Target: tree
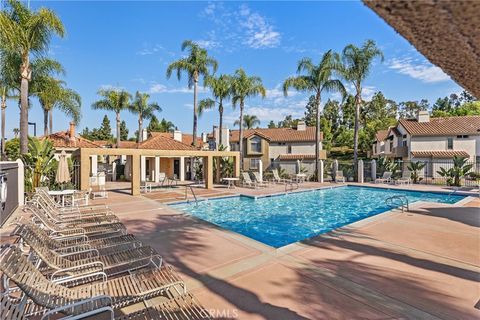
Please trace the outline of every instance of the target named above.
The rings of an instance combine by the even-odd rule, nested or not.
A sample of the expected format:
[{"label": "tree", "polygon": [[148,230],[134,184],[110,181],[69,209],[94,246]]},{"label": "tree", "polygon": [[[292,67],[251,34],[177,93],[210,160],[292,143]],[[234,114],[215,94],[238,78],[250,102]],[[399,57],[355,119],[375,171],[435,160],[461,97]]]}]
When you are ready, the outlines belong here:
[{"label": "tree", "polygon": [[[260,121],[256,115],[251,115],[245,114],[243,117],[243,124],[246,129],[251,129],[255,126],[259,126],[260,125]],[[236,126],[240,124],[238,119],[234,122],[234,126]]]},{"label": "tree", "polygon": [[288,115],[286,116],[285,116],[284,120],[278,122],[277,127],[280,128],[292,128],[296,127],[300,119],[293,119],[292,115]]},{"label": "tree", "polygon": [[22,61],[20,68],[19,78],[21,79],[20,102],[20,150],[22,155],[28,152],[28,100],[29,82],[31,81],[32,71],[30,63],[30,55],[34,54],[38,57],[43,55],[48,49],[51,38],[54,33],[63,38],[64,32],[64,28],[62,23],[53,11],[46,8],[41,8],[37,11],[31,11],[19,1],[15,0],[8,0],[7,5],[7,9],[0,12],[0,42],[5,50],[19,55]]},{"label": "tree", "polygon": [[[330,50],[323,55],[319,64],[315,65],[310,58],[304,58],[299,61],[297,69],[298,76],[294,77],[290,77],[285,80],[283,84],[283,92],[286,97],[288,94],[288,90],[292,88],[302,92],[312,92],[315,97],[316,123],[315,170],[315,175],[320,182],[321,178],[319,174],[320,168],[320,164],[319,160],[320,156],[320,114],[321,96],[323,92],[333,92],[338,91],[345,97],[346,91],[341,81],[337,79],[331,79],[336,71],[340,70],[339,56]],[[301,75],[303,71],[305,74]]]},{"label": "tree", "polygon": [[120,137],[122,141],[124,141],[128,140],[129,129],[128,128],[125,121],[123,120],[122,119],[120,126]]},{"label": "tree", "polygon": [[160,122],[156,117],[152,117],[148,126],[147,130],[150,132],[173,132],[176,128],[173,122],[169,121],[167,121],[164,117]]},{"label": "tree", "polygon": [[168,66],[166,72],[167,78],[170,78],[173,71],[176,71],[178,80],[180,81],[182,72],[186,72],[188,77],[188,86],[190,89],[193,85],[194,92],[193,121],[193,145],[196,146],[197,142],[197,125],[198,120],[197,97],[197,90],[199,78],[202,76],[204,77],[210,74],[210,68],[215,73],[217,69],[218,65],[217,61],[208,55],[207,51],[196,43],[190,40],[187,40],[182,43],[182,51],[188,50],[188,56],[173,62]]},{"label": "tree", "polygon": [[0,90],[1,100],[0,104],[1,108],[1,154],[2,160],[5,160],[6,155],[5,150],[5,139],[6,117],[7,100],[11,98],[15,98],[15,92],[17,88],[18,68],[19,70],[18,60],[16,55],[9,54],[8,52],[0,48]]},{"label": "tree", "polygon": [[[218,103],[219,119],[219,129],[222,130],[223,124],[223,115],[224,109],[223,104],[231,95],[231,87],[232,79],[230,76],[222,74],[218,77],[209,76],[205,77],[205,86],[209,87],[212,91],[212,95],[216,100],[208,98],[201,100],[199,104],[199,115],[201,115],[204,110],[212,108]],[[219,147],[224,145],[222,140],[223,136],[221,133],[219,136]]]},{"label": "tree", "polygon": [[270,128],[276,128],[276,125],[274,121],[272,120],[271,119],[267,127]]},{"label": "tree", "polygon": [[54,173],[57,167],[57,162],[54,157],[55,153],[55,149],[51,141],[47,139],[41,140],[29,137],[28,153],[22,155],[22,161],[26,164],[25,177],[25,188],[27,192],[31,192],[35,190],[35,188],[39,187],[43,184],[48,183],[52,183],[52,173]]},{"label": "tree", "polygon": [[108,89],[106,90],[102,89],[98,91],[98,95],[103,98],[93,103],[92,106],[93,109],[98,109],[111,111],[115,112],[116,116],[116,147],[119,148],[120,142],[120,123],[121,121],[120,116],[120,112],[128,108],[131,97],[129,93],[124,90],[112,89]]},{"label": "tree", "polygon": [[7,159],[13,161],[17,160],[20,156],[20,143],[19,139],[16,137],[5,142],[5,151]]},{"label": "tree", "polygon": [[342,53],[343,66],[342,71],[343,77],[355,87],[355,97],[354,101],[355,109],[354,132],[354,161],[356,164],[358,157],[358,144],[359,124],[360,108],[362,104],[362,84],[368,76],[374,59],[379,56],[383,62],[383,52],[378,48],[373,40],[366,40],[361,48],[360,48],[352,44],[346,46]]},{"label": "tree", "polygon": [[399,107],[399,117],[403,119],[410,119],[415,118],[418,112],[420,111],[424,111],[428,110],[428,101],[424,99],[420,101],[420,103],[416,101],[410,101],[400,102]]},{"label": "tree", "polygon": [[260,95],[264,98],[266,95],[266,90],[263,85],[261,78],[254,76],[248,76],[242,68],[236,70],[234,75],[232,79],[232,96],[233,94],[232,102],[233,106],[239,105],[240,111],[239,121],[240,121],[239,131],[240,163],[240,167],[243,168],[243,120],[242,122],[245,102],[247,98],[255,97]]},{"label": "tree", "polygon": [[111,127],[109,118],[105,115],[102,121],[100,128],[95,128],[91,131],[90,131],[87,126],[82,132],[80,135],[85,138],[91,140],[96,140],[109,141],[113,139],[113,136],[111,132]]},{"label": "tree", "polygon": [[81,117],[81,98],[79,94],[73,90],[65,87],[63,81],[50,77],[44,77],[37,85],[39,90],[34,94],[38,97],[44,113],[44,136],[53,133],[53,109],[55,108],[60,110],[72,118],[73,121],[78,124]]},{"label": "tree", "polygon": [[152,119],[156,112],[160,112],[162,110],[156,102],[148,103],[149,95],[145,93],[141,93],[137,91],[133,103],[129,106],[129,110],[133,113],[138,115],[138,131],[139,133],[138,138],[138,142],[143,142],[143,133],[142,135],[143,127],[143,120],[148,119]]}]

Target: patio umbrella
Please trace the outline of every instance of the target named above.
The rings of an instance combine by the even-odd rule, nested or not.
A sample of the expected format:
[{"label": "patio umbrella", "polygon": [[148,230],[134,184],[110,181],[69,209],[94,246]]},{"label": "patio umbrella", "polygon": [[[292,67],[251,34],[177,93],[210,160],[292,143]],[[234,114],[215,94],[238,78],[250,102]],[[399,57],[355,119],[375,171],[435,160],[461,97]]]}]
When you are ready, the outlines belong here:
[{"label": "patio umbrella", "polygon": [[61,154],[60,154],[57,171],[55,181],[60,184],[70,182],[71,180],[70,174],[69,170],[66,156],[66,152],[63,150]]},{"label": "patio umbrella", "polygon": [[127,156],[125,165],[124,170],[124,172],[125,180],[130,181],[131,162],[131,157],[129,156]]},{"label": "patio umbrella", "polygon": [[299,173],[300,175],[301,171],[301,164],[300,160],[297,160],[297,173]]}]

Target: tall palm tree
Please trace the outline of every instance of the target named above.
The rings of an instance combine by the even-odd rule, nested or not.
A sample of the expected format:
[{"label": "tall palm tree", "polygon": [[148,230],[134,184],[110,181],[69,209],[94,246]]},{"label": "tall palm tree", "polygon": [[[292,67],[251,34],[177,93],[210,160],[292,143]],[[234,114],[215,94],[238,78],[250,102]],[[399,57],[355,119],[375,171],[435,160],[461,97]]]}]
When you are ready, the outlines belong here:
[{"label": "tall palm tree", "polygon": [[207,98],[200,101],[199,106],[199,116],[207,109],[213,108],[218,103],[219,121],[219,128],[220,132],[219,137],[219,147],[223,145],[222,136],[221,132],[223,125],[223,115],[224,109],[223,102],[230,97],[231,93],[232,78],[228,75],[223,74],[217,77],[211,76],[205,77],[205,81],[204,85],[210,88],[212,92],[212,96],[216,99]]},{"label": "tall palm tree", "polygon": [[362,90],[362,82],[366,79],[370,72],[373,61],[376,57],[380,57],[383,62],[383,52],[378,48],[373,40],[366,40],[360,48],[352,44],[346,46],[342,53],[342,62],[343,60],[342,74],[346,81],[350,82],[355,87],[355,97],[354,101],[355,105],[354,136],[354,161],[356,164],[358,157],[358,143],[359,121],[360,108],[363,101],[361,96]]},{"label": "tall palm tree", "polygon": [[151,119],[155,116],[155,112],[160,112],[162,109],[156,102],[148,103],[149,95],[145,93],[141,93],[137,91],[135,95],[135,99],[129,107],[129,110],[133,113],[138,115],[138,123],[139,127],[138,132],[139,132],[138,137],[138,143],[143,141],[142,129],[143,131],[143,120],[147,119]]},{"label": "tall palm tree", "polygon": [[245,102],[247,98],[255,97],[259,95],[266,97],[266,91],[262,83],[261,78],[254,76],[248,76],[242,68],[236,70],[232,80],[232,103],[234,106],[239,104],[240,110],[240,114],[239,119],[240,123],[239,130],[240,163],[240,167],[243,168],[243,127],[244,123],[242,122]]},{"label": "tall palm tree", "polygon": [[7,9],[0,12],[0,42],[4,48],[10,52],[18,54],[21,58],[22,62],[20,66],[19,78],[21,79],[20,94],[20,102],[21,106],[20,117],[20,151],[22,155],[28,152],[28,99],[29,83],[31,80],[32,70],[30,62],[30,56],[33,52],[36,56],[41,56],[47,51],[52,35],[56,34],[63,37],[64,33],[64,26],[58,17],[53,11],[46,8],[41,8],[37,11],[31,11],[19,1],[15,0],[8,0]]},{"label": "tall palm tree", "polygon": [[93,103],[92,106],[93,109],[99,109],[111,111],[115,112],[116,116],[116,147],[119,148],[120,142],[120,121],[121,123],[120,114],[121,111],[127,109],[130,104],[131,96],[129,93],[124,90],[112,89],[100,89],[97,94],[103,98]]},{"label": "tall palm tree", "polygon": [[[256,126],[260,125],[260,121],[256,115],[251,115],[245,114],[243,117],[243,123],[246,129],[251,129],[255,126],[258,125]],[[234,122],[234,126],[236,126],[240,124],[239,120],[237,120]]]},{"label": "tall palm tree", "polygon": [[318,181],[322,180],[319,174],[320,140],[320,117],[321,113],[320,108],[322,92],[333,92],[338,91],[345,97],[346,91],[341,81],[337,79],[332,79],[336,71],[340,69],[340,64],[338,55],[329,50],[322,57],[318,65],[315,65],[310,58],[303,58],[298,62],[297,71],[298,76],[290,77],[285,80],[283,84],[283,92],[286,97],[290,88],[296,89],[297,91],[313,93],[315,97],[316,117],[316,126],[315,167],[315,173]]},{"label": "tall palm tree", "polygon": [[218,65],[217,61],[213,58],[209,56],[207,51],[191,40],[185,40],[182,44],[182,51],[188,50],[188,56],[173,62],[168,67],[166,73],[167,78],[170,78],[173,71],[176,71],[178,80],[181,80],[181,72],[186,72],[188,77],[188,86],[190,89],[193,85],[194,93],[194,103],[193,110],[194,114],[193,125],[193,145],[196,146],[197,142],[197,124],[198,120],[197,97],[198,81],[201,76],[208,76],[210,73],[210,68],[212,69],[214,74],[216,72]]},{"label": "tall palm tree", "polygon": [[15,55],[10,54],[6,51],[0,49],[0,89],[1,121],[1,154],[2,160],[6,160],[5,147],[5,138],[6,116],[7,100],[11,98],[18,98],[15,93],[17,87],[18,69],[19,66],[16,64],[17,60]]},{"label": "tall palm tree", "polygon": [[44,77],[38,85],[39,90],[36,94],[42,107],[44,114],[44,136],[53,133],[53,109],[58,109],[62,111],[71,118],[76,123],[80,122],[81,114],[81,98],[79,94],[73,90],[65,87],[65,82],[51,77]]}]

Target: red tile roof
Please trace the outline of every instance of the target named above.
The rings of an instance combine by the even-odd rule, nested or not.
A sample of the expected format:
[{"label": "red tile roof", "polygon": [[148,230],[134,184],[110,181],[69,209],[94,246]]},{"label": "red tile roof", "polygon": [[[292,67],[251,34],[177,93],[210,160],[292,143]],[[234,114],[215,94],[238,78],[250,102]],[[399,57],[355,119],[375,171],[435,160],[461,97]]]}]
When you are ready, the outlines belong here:
[{"label": "red tile roof", "polygon": [[[244,138],[248,138],[253,135],[257,135],[271,142],[315,142],[315,127],[306,127],[306,130],[299,130],[291,128],[266,128],[250,129],[244,130]],[[230,142],[239,142],[239,130],[230,130]],[[323,140],[323,133],[320,134],[320,140]]]},{"label": "red tile roof", "polygon": [[415,119],[403,119],[399,120],[399,125],[402,125],[410,135],[431,136],[453,135],[474,134],[480,134],[480,116],[457,116],[455,117],[446,117],[430,118],[429,122],[419,122]]},{"label": "red tile roof", "polygon": [[148,139],[138,144],[137,149],[146,149],[169,150],[198,150],[192,146],[179,141],[173,140],[173,134],[171,137],[168,133],[166,134],[160,134],[158,133],[153,135]]},{"label": "red tile roof", "polygon": [[[191,134],[183,133],[182,131],[182,143],[189,145],[192,145],[193,141],[193,135]],[[151,137],[160,136],[168,137],[173,139],[173,135],[175,135],[171,132],[150,132]],[[201,147],[204,144],[201,137],[197,137],[197,147]]]},{"label": "red tile roof", "polygon": [[280,160],[313,160],[315,159],[315,155],[313,154],[282,154],[277,158]]},{"label": "red tile roof", "polygon": [[454,156],[465,157],[469,158],[470,156],[466,151],[454,150],[431,150],[429,151],[412,151],[411,153],[412,157],[417,158],[426,158],[430,157],[435,158],[453,158]]},{"label": "red tile roof", "polygon": [[377,142],[378,141],[383,141],[387,138],[389,130],[388,129],[386,130],[381,130],[377,131],[375,137]]},{"label": "red tile roof", "polygon": [[74,139],[70,139],[69,131],[61,131],[59,132],[53,133],[47,136],[40,137],[41,140],[46,139],[50,140],[55,148],[98,148],[102,147],[102,146],[90,140],[84,138],[80,136],[75,136]]}]

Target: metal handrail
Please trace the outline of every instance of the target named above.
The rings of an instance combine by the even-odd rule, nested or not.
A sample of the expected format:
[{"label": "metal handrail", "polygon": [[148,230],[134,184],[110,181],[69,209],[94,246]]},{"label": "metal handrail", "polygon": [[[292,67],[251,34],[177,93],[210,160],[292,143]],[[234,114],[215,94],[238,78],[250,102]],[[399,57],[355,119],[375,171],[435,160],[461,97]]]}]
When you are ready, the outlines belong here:
[{"label": "metal handrail", "polygon": [[189,201],[188,200],[188,190],[189,188],[194,198],[196,206],[197,204],[198,206],[198,200],[196,196],[194,191],[193,190],[192,185],[185,185],[186,189],[185,187],[185,200]]},{"label": "metal handrail", "polygon": [[392,202],[395,200],[399,200],[400,202],[400,206],[403,213],[404,211],[405,207],[408,212],[409,210],[409,201],[407,197],[403,195],[395,195],[385,199],[385,204],[389,206],[394,207],[394,203]]}]

